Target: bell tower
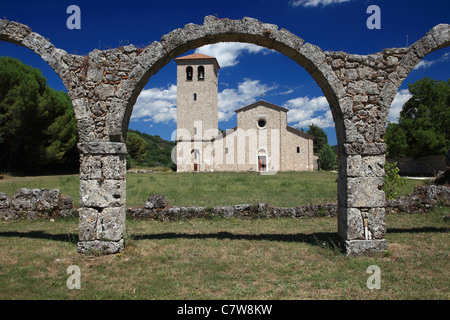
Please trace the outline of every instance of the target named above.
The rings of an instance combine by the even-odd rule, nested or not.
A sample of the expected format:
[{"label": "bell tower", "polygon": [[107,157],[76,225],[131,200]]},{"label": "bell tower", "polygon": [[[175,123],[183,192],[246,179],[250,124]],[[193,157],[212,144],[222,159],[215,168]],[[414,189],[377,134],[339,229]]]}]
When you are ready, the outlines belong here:
[{"label": "bell tower", "polygon": [[218,70],[220,67],[217,61],[214,57],[196,53],[188,56],[176,58],[177,68],[177,133],[176,137],[177,147],[177,171],[202,171],[206,169],[203,160],[203,150],[207,143],[211,143],[212,139],[218,136]]}]

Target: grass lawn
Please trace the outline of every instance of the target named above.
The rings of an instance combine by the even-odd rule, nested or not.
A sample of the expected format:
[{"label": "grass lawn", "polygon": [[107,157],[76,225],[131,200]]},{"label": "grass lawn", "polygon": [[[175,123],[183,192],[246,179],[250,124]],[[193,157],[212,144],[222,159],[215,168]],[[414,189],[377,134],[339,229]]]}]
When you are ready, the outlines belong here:
[{"label": "grass lawn", "polygon": [[[127,178],[127,206],[143,206],[150,195],[163,193],[171,206],[204,206],[208,207],[249,203],[267,202],[273,206],[284,207],[292,207],[307,204],[317,204],[325,202],[333,202],[337,200],[337,173],[323,171],[295,172],[280,173],[270,176],[260,175],[256,173],[189,173],[160,172],[152,173],[128,173]],[[79,197],[79,175],[65,175],[64,176],[18,177],[5,176],[0,182],[0,192],[4,192],[12,198],[16,190],[23,187],[30,188],[55,188],[60,189],[62,194],[73,197],[75,205],[78,205]],[[399,195],[405,195],[412,192],[415,186],[424,184],[424,180],[408,180],[406,185],[401,188]]]},{"label": "grass lawn", "polygon": [[[67,219],[0,222],[0,299],[286,299],[449,299],[450,272],[448,267],[450,246],[449,224],[441,218],[449,209],[444,207],[427,214],[394,214],[387,217],[387,239],[389,247],[387,252],[369,257],[348,258],[338,250],[337,227],[336,218],[243,220],[237,219],[201,219],[171,222],[127,220],[126,248],[122,254],[103,256],[90,256],[77,253],[78,219]],[[194,205],[209,206],[264,202],[277,206],[294,206],[304,204],[336,201],[336,173],[322,172],[279,173],[273,176],[262,176],[252,173],[224,173],[202,174],[159,172],[127,175],[127,206],[143,205],[151,194],[164,194],[171,205]],[[79,188],[78,175],[39,177],[6,177],[0,180],[0,191],[12,196],[18,188],[60,188],[63,194],[72,196],[77,204]],[[81,272],[81,290],[69,290],[65,284],[69,276],[66,272],[69,265],[77,265]],[[372,264],[381,268],[381,290],[368,290],[366,283],[369,275],[366,271]],[[409,180],[399,193],[403,195],[412,192],[415,186],[425,184],[418,180]]]},{"label": "grass lawn", "polygon": [[[124,253],[107,256],[90,256],[77,253],[78,219],[67,219],[0,222],[0,299],[253,299],[449,299],[450,269],[450,225],[441,218],[449,209],[444,207],[425,214],[392,214],[387,217],[387,239],[389,246],[387,252],[368,257],[349,258],[335,249],[337,224],[336,218],[239,220],[235,219],[205,219],[171,222],[127,220],[127,241]],[[66,271],[70,265],[79,266],[81,273],[81,290],[69,290],[65,284],[69,276]],[[377,265],[381,271],[381,289],[372,291],[367,288],[367,267]]]}]

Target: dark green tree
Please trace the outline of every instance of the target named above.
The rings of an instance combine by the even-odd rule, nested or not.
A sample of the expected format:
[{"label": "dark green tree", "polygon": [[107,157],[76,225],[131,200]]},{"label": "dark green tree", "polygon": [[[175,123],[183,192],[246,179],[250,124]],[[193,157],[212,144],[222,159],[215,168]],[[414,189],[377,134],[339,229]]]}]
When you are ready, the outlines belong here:
[{"label": "dark green tree", "polygon": [[450,147],[450,81],[441,81],[425,78],[408,86],[412,96],[404,105],[400,113],[398,125],[389,124],[386,132],[385,139],[388,146],[389,156],[399,156],[418,157],[432,155],[445,155]]},{"label": "dark green tree", "polygon": [[334,148],[327,144],[322,147],[318,154],[319,162],[320,169],[325,170],[335,170],[337,167],[337,156],[335,151]]},{"label": "dark green tree", "polygon": [[318,154],[323,147],[323,146],[328,145],[328,139],[327,135],[323,129],[313,123],[309,125],[309,129],[306,132],[306,133],[315,137],[313,149],[314,153]]},{"label": "dark green tree", "polygon": [[408,143],[405,130],[397,123],[388,123],[388,127],[385,134],[384,138],[387,145],[387,157],[393,158],[398,157],[405,157],[408,153]]},{"label": "dark green tree", "polygon": [[147,148],[148,146],[146,141],[136,133],[128,133],[127,138],[127,149],[132,159],[136,160],[137,162],[142,164],[145,161],[147,153]]},{"label": "dark green tree", "polygon": [[46,85],[47,81],[39,70],[23,64],[19,60],[7,57],[0,57],[0,113],[2,117],[0,124],[0,134],[2,138],[0,145],[0,164],[2,171],[7,171],[26,174],[33,174],[60,171],[74,171],[78,169],[77,134],[76,121],[74,116],[70,98],[66,93],[55,91]]}]

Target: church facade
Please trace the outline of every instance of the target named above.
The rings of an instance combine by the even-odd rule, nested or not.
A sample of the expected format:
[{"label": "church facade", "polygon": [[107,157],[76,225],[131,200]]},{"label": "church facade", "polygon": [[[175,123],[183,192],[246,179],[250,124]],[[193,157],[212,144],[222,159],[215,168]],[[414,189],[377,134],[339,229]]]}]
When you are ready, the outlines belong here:
[{"label": "church facade", "polygon": [[177,172],[243,171],[255,171],[265,174],[273,174],[279,171],[309,171],[314,169],[314,165],[317,161],[317,157],[313,152],[313,145],[314,137],[287,125],[287,114],[289,110],[266,101],[262,100],[236,110],[237,118],[237,126],[224,132],[218,131],[218,71],[220,67],[217,60],[213,57],[196,53],[175,59],[177,66],[177,117],[176,150]]}]

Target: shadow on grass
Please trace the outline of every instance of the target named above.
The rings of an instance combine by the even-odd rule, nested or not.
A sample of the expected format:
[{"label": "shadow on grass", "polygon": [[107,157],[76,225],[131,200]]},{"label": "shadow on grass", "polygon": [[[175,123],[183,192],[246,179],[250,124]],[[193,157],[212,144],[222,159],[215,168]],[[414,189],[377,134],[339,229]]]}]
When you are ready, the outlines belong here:
[{"label": "shadow on grass", "polygon": [[[229,232],[205,233],[197,233],[193,234],[183,233],[175,233],[169,232],[167,233],[148,234],[138,235],[130,235],[131,239],[136,241],[145,240],[187,239],[199,239],[238,240],[261,241],[290,242],[306,243],[312,245],[329,248],[343,250],[339,235],[333,232],[320,232],[308,234],[301,233],[293,234],[237,234]],[[26,232],[12,231],[0,232],[0,237],[10,237],[39,239],[66,242],[70,242],[76,244],[79,240],[78,234],[53,234],[42,231],[30,231]],[[445,233],[450,232],[450,228],[444,227],[421,227],[419,228],[393,228],[387,229],[387,234],[422,233]]]},{"label": "shadow on grass", "polygon": [[0,238],[3,237],[8,237],[29,238],[36,239],[51,240],[65,242],[70,242],[75,243],[79,241],[79,237],[78,234],[52,234],[41,231],[17,232],[19,231],[10,231],[6,232],[0,232]]}]

